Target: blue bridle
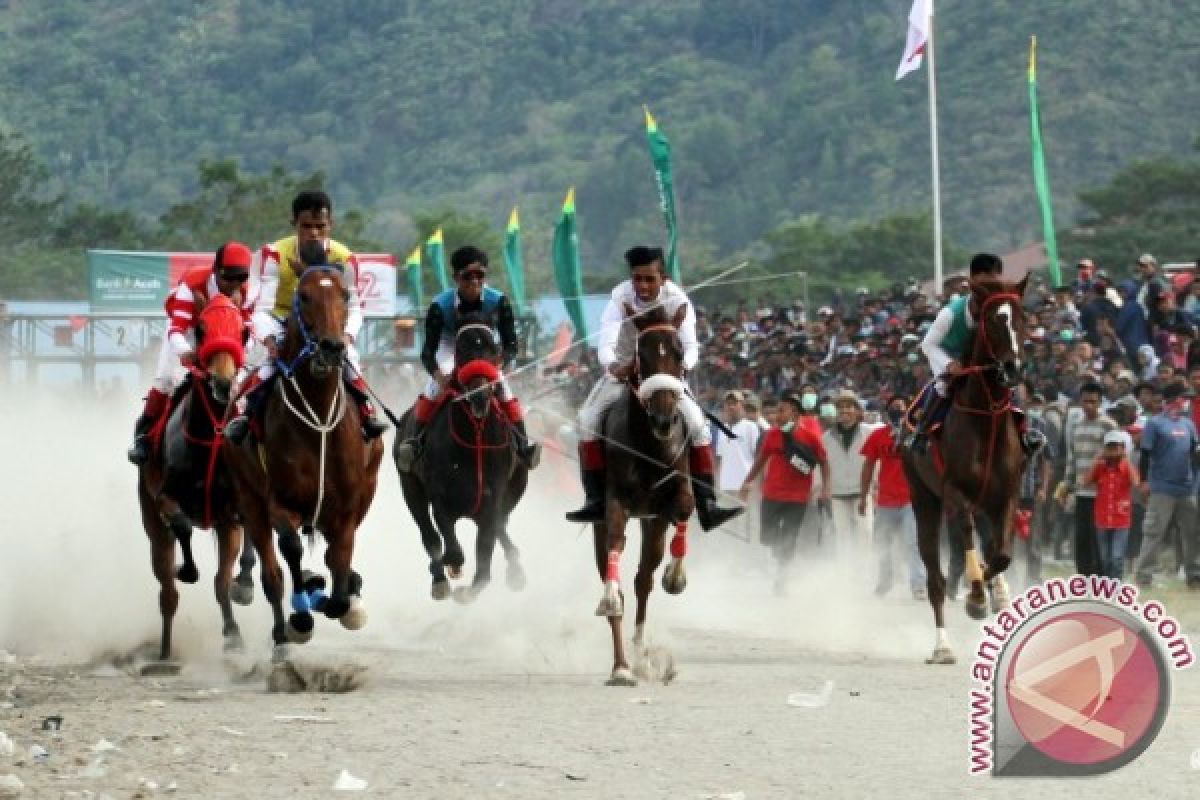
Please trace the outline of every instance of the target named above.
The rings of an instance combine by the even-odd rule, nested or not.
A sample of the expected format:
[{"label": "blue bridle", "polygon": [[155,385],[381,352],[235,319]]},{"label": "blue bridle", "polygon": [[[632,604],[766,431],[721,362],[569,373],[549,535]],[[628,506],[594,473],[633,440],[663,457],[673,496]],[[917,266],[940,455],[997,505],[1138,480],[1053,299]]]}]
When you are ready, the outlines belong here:
[{"label": "blue bridle", "polygon": [[[341,279],[344,273],[339,267],[330,265],[307,267],[297,280],[296,290],[293,295],[291,312],[288,317],[296,319],[304,344],[300,351],[290,362],[278,357],[274,359],[276,366],[285,378],[290,378],[303,363],[317,353],[318,343],[304,319],[300,311],[300,303],[299,286],[307,275],[312,272],[334,273]],[[288,320],[283,320],[285,325]]]}]

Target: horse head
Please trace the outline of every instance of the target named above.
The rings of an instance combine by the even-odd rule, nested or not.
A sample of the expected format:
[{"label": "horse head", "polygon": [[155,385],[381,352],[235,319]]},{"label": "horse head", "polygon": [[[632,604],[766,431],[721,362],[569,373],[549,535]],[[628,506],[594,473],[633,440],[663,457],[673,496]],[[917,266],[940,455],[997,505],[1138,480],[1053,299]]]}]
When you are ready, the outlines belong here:
[{"label": "horse head", "polygon": [[1022,303],[1029,275],[1017,283],[1009,283],[995,278],[978,276],[970,281],[970,312],[977,321],[977,334],[972,360],[974,365],[995,370],[998,384],[1010,390],[1019,383],[1021,375],[1021,345],[1025,337],[1025,317]]},{"label": "horse head", "polygon": [[500,349],[493,330],[482,314],[465,314],[459,320],[455,335],[455,361],[459,383],[466,393],[466,399],[473,415],[480,420],[487,415],[493,395],[493,385],[499,378]]},{"label": "horse head", "polygon": [[222,404],[228,404],[232,384],[238,370],[244,363],[244,349],[242,341],[245,324],[240,310],[229,297],[218,293],[206,305],[197,318],[197,337],[200,343],[198,359],[215,399]]},{"label": "horse head", "polygon": [[293,302],[292,317],[303,340],[303,352],[311,353],[310,369],[315,377],[322,378],[334,371],[340,371],[346,352],[346,345],[343,334],[348,313],[349,290],[346,286],[344,273],[337,266],[314,266],[306,269],[299,279]]},{"label": "horse head", "polygon": [[684,391],[683,376],[683,347],[678,333],[688,309],[686,304],[680,307],[672,318],[668,318],[665,309],[659,304],[639,314],[626,304],[625,313],[637,330],[636,361],[635,369],[638,382],[638,397],[649,419],[652,433],[661,441],[670,438],[673,424],[679,416],[678,407],[680,397]]}]

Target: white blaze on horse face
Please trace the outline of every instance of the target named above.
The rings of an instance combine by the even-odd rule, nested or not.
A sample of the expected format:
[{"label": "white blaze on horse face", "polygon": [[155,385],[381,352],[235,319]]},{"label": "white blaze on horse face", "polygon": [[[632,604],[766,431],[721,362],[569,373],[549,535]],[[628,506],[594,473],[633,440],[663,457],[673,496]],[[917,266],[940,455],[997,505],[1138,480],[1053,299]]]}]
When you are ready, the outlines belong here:
[{"label": "white blaze on horse face", "polygon": [[1012,346],[1012,351],[1015,357],[1019,359],[1020,350],[1013,324],[1013,309],[1007,302],[1000,305],[997,309],[997,316],[1001,317],[1005,322],[1010,338]]},{"label": "white blaze on horse face", "polygon": [[322,278],[319,282],[320,285],[324,287],[329,287],[333,285],[333,280],[329,278]]},{"label": "white blaze on horse face", "polygon": [[659,350],[659,354],[662,358],[666,356],[665,344],[660,341]]}]

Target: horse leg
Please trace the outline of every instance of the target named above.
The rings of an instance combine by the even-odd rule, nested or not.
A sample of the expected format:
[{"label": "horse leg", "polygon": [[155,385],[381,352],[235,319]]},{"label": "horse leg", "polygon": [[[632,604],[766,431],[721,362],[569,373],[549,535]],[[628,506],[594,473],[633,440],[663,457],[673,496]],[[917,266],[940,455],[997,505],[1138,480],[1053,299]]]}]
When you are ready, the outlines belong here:
[{"label": "horse leg", "polygon": [[654,519],[641,521],[642,540],[638,571],[634,582],[637,605],[633,643],[639,649],[645,646],[645,624],[649,594],[653,591],[654,575],[664,558],[666,547],[666,522]]},{"label": "horse leg", "polygon": [[260,577],[264,594],[271,608],[273,617],[272,638],[275,649],[274,660],[280,660],[286,656],[288,639],[287,628],[283,612],[283,572],[277,558],[274,537],[261,506],[255,505],[249,514],[246,509],[242,509],[245,526],[258,557],[260,565]]},{"label": "horse leg", "polygon": [[432,597],[436,600],[444,600],[449,596],[450,591],[443,560],[443,540],[430,515],[430,502],[422,484],[418,480],[406,475],[401,480],[403,494],[411,515],[416,523],[421,535],[423,545],[429,557],[429,569],[432,579]]},{"label": "horse leg", "polygon": [[274,515],[274,527],[278,536],[279,549],[289,570],[293,588],[292,599],[293,612],[287,619],[287,640],[297,643],[305,643],[312,638],[314,622],[311,612],[311,602],[308,594],[304,587],[304,579],[302,563],[304,549],[302,540],[290,515],[285,513]]},{"label": "horse leg", "polygon": [[[366,613],[360,597],[351,593],[351,575],[357,576],[351,568],[355,539],[355,530],[347,525],[339,531],[327,531],[326,536],[329,544],[326,550],[326,565],[330,571],[332,583],[331,595],[325,603],[323,610],[327,617],[339,620],[347,629],[356,630],[362,627],[366,621]],[[357,577],[355,588],[361,591],[361,577]]]},{"label": "horse leg", "polygon": [[193,584],[198,581],[199,573],[194,561],[191,543],[192,537],[192,526],[188,519],[177,506],[165,512],[165,520],[175,540],[179,542],[183,558],[183,563],[177,570],[177,578],[184,583]]},{"label": "horse leg", "polygon": [[921,482],[915,480],[911,484],[913,512],[916,518],[918,551],[927,573],[926,584],[928,599],[934,615],[936,634],[935,646],[930,658],[925,661],[929,664],[953,664],[956,660],[947,635],[944,619],[944,605],[946,590],[946,580],[942,570],[940,558],[940,533],[943,511],[943,500]]},{"label": "horse leg", "polygon": [[[684,566],[684,558],[687,552],[687,519],[675,521],[675,532],[670,543],[671,559],[663,575],[662,581],[664,592],[675,595],[682,593],[686,587],[687,581],[686,572]],[[665,547],[665,533],[666,525],[664,521],[663,528],[663,544]]]},{"label": "horse leg", "polygon": [[947,502],[950,507],[948,522],[952,537],[956,532],[960,537],[963,549],[965,578],[969,588],[965,601],[965,610],[969,617],[979,620],[987,617],[987,597],[984,587],[983,570],[976,545],[977,540],[972,509],[963,497],[952,494],[948,486],[947,491]]},{"label": "horse leg", "polygon": [[248,605],[252,602],[253,594],[253,581],[252,572],[256,563],[253,545],[249,536],[244,536],[241,554],[239,560],[239,571],[231,591],[232,601],[240,605]]},{"label": "horse leg", "polygon": [[152,569],[160,585],[159,604],[162,620],[159,659],[164,662],[170,660],[173,617],[177,609],[179,597],[174,571],[175,549],[173,537],[153,501],[144,487],[139,483],[139,495],[143,524],[151,545]]},{"label": "horse leg", "polygon": [[1013,541],[1013,523],[1016,511],[1017,502],[1014,494],[1006,501],[999,515],[988,515],[992,531],[989,543],[989,549],[984,577],[991,590],[991,612],[996,613],[1008,607],[1010,600],[1009,588],[1003,574],[1010,564]]},{"label": "horse leg", "polygon": [[448,577],[456,580],[462,577],[462,568],[465,562],[465,555],[458,539],[455,527],[456,518],[441,510],[435,508],[434,516],[437,529],[440,533],[444,544],[444,552],[442,558],[442,562],[446,570]]},{"label": "horse leg", "polygon": [[594,525],[594,542],[597,565],[604,583],[604,592],[595,614],[608,618],[613,644],[613,668],[607,683],[614,686],[635,686],[636,681],[627,661],[623,643],[622,624],[624,609],[624,597],[620,588],[619,563],[625,544],[625,526],[627,522],[627,513],[615,499],[608,504],[605,524]]},{"label": "horse leg", "polygon": [[505,514],[497,534],[497,538],[503,549],[506,560],[506,584],[511,591],[521,591],[526,587],[527,581],[526,574],[520,561],[520,552],[511,539],[507,531],[508,514]]},{"label": "horse leg", "polygon": [[224,645],[225,652],[241,652],[244,646],[240,631],[233,615],[231,596],[231,587],[233,580],[233,567],[243,543],[243,529],[236,525],[221,525],[216,528],[218,547],[218,563],[214,581],[214,592],[222,614]]},{"label": "horse leg", "polygon": [[497,528],[500,523],[495,514],[480,518],[477,524],[477,531],[475,545],[476,568],[474,577],[469,587],[461,587],[455,591],[455,599],[462,604],[474,601],[478,596],[491,582],[491,565],[497,537]]}]

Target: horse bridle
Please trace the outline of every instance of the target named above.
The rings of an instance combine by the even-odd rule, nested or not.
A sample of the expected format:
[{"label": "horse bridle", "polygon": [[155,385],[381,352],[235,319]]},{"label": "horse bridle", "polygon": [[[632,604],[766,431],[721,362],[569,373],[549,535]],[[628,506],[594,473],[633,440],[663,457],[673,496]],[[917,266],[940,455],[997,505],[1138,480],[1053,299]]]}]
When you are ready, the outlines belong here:
[{"label": "horse bridle", "polygon": [[297,280],[296,290],[292,299],[292,307],[290,316],[296,320],[303,342],[302,348],[290,362],[286,361],[279,357],[275,358],[276,366],[285,377],[291,377],[299,366],[306,360],[316,354],[319,344],[306,320],[300,308],[300,300],[299,287],[305,276],[312,272],[324,272],[334,274],[341,278],[344,273],[332,266],[313,266],[307,268]]},{"label": "horse bridle", "polygon": [[[977,337],[982,340],[982,345],[989,360],[987,364],[964,368],[961,373],[968,374],[972,372],[996,372],[1003,376],[1004,372],[1004,364],[997,356],[984,327],[986,312],[993,305],[1004,302],[1010,303],[1017,307],[1023,300],[1014,292],[1001,292],[987,296],[980,305],[978,313]],[[999,381],[1006,390],[1011,391],[1011,387],[1004,385],[1004,381]]]},{"label": "horse bridle", "polygon": [[678,330],[672,325],[668,323],[658,323],[647,327],[638,331],[634,349],[634,358],[632,374],[636,377],[639,382],[643,379],[640,370],[640,365],[639,348],[637,344],[645,334],[656,331],[668,331],[678,335]]}]

